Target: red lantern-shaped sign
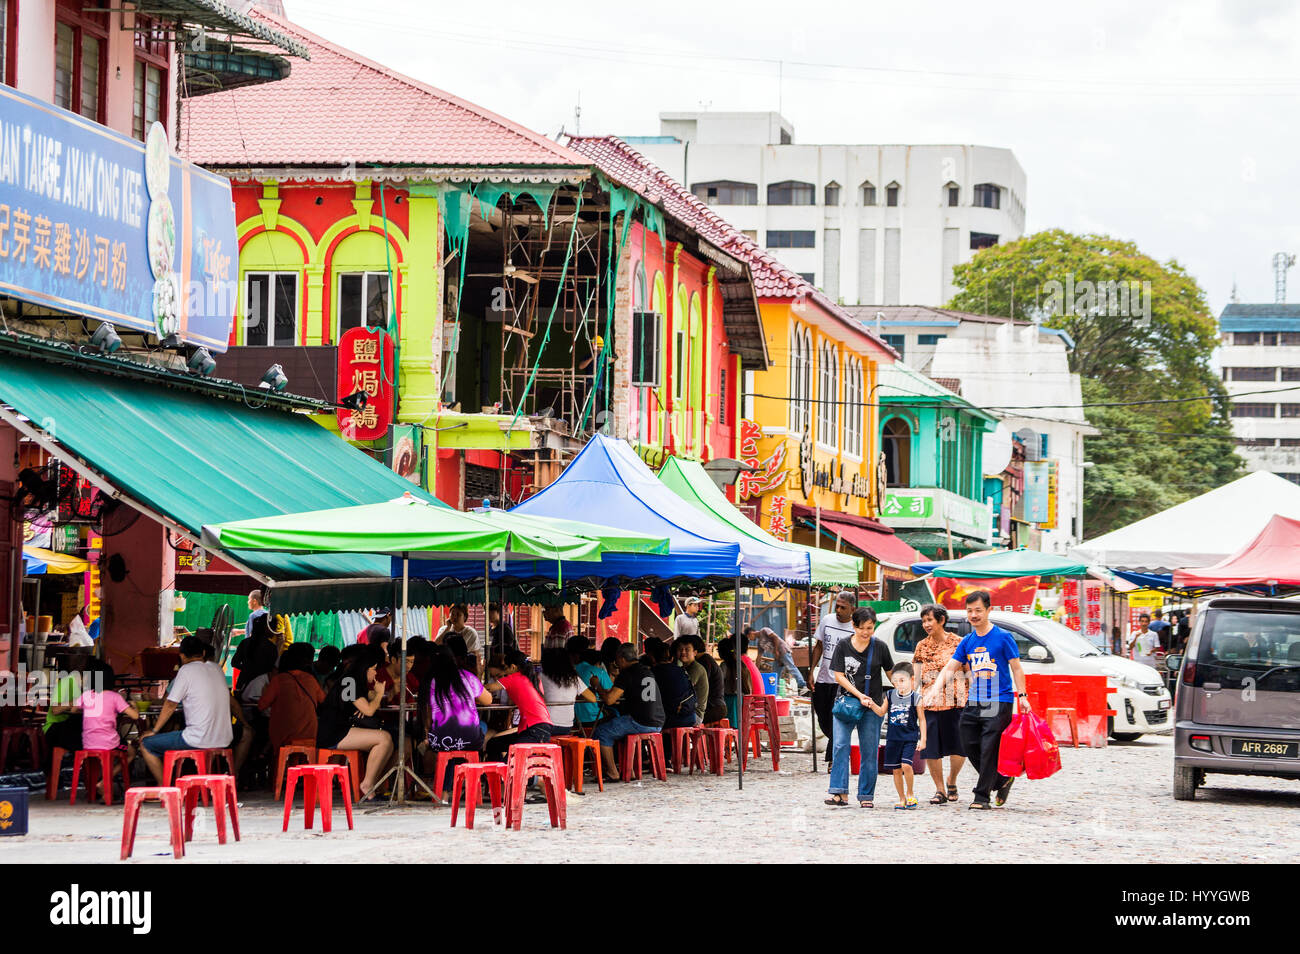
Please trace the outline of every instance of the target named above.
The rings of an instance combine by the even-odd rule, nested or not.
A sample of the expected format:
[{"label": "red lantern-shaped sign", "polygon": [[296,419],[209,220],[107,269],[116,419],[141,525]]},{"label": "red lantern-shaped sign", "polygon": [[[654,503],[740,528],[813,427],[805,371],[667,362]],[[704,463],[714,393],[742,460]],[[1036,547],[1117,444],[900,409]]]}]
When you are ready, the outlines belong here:
[{"label": "red lantern-shaped sign", "polygon": [[382,330],[368,330],[364,328],[352,328],[340,337],[338,357],[338,377],[339,401],[363,391],[368,399],[362,408],[340,408],[336,413],[343,436],[348,440],[363,441],[375,440],[385,435],[393,418],[393,390],[397,372],[394,362],[394,340]]}]

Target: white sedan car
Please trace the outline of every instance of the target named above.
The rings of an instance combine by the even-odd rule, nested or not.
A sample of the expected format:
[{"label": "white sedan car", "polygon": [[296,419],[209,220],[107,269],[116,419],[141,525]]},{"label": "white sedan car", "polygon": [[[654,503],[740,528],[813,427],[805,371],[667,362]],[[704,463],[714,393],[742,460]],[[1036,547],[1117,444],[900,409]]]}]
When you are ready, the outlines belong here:
[{"label": "white sedan car", "polygon": [[[1118,741],[1131,741],[1144,734],[1167,734],[1172,732],[1171,697],[1159,673],[1151,667],[1104,651],[1073,631],[1053,620],[1029,614],[993,610],[990,614],[991,622],[1012,634],[1017,641],[1025,674],[1105,675],[1111,692],[1108,696],[1109,707],[1118,713],[1111,722],[1111,736]],[[875,635],[886,643],[896,661],[911,661],[913,647],[925,636],[919,613],[891,613],[878,624]],[[948,630],[962,636],[971,631],[964,610],[949,610]]]}]

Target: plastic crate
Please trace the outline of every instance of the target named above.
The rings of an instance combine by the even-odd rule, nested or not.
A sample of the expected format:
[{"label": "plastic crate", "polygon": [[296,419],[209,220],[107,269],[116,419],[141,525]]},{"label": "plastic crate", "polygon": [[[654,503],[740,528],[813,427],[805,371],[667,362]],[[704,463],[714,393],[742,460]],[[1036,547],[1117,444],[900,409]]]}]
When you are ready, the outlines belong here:
[{"label": "plastic crate", "polygon": [[9,836],[26,835],[28,831],[28,789],[19,787],[0,788],[0,836]]}]

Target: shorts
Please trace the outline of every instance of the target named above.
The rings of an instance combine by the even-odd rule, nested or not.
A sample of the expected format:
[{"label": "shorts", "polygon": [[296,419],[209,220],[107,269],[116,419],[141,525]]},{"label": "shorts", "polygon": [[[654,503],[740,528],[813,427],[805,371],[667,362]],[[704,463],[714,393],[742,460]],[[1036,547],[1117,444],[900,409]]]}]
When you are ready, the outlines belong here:
[{"label": "shorts", "polygon": [[146,751],[155,756],[161,756],[168,751],[193,748],[183,740],[183,730],[156,734],[143,739],[141,744]]},{"label": "shorts", "polygon": [[923,713],[926,720],[926,747],[918,754],[925,759],[937,759],[947,756],[966,756],[961,740],[959,727],[961,708],[938,710],[927,710]]},{"label": "shorts", "polygon": [[910,765],[914,759],[918,740],[906,739],[887,738],[885,745],[883,769],[889,771],[900,769],[904,763]]}]

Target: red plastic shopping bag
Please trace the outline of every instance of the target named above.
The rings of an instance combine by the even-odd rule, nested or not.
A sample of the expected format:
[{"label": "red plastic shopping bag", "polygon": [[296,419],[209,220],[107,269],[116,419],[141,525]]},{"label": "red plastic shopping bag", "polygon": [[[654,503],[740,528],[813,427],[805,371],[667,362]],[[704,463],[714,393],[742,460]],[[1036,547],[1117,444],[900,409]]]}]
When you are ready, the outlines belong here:
[{"label": "red plastic shopping bag", "polygon": [[1018,713],[1013,715],[1011,721],[1001,736],[998,757],[998,772],[1002,775],[1011,777],[1020,776],[1025,769],[1024,756],[1026,743],[1025,724],[1025,714]]},{"label": "red plastic shopping bag", "polygon": [[1041,779],[1049,777],[1062,768],[1059,747],[1048,723],[1033,712],[1027,712],[1025,716],[1025,731],[1026,735],[1023,756],[1023,761],[1026,777],[1030,779]]}]

